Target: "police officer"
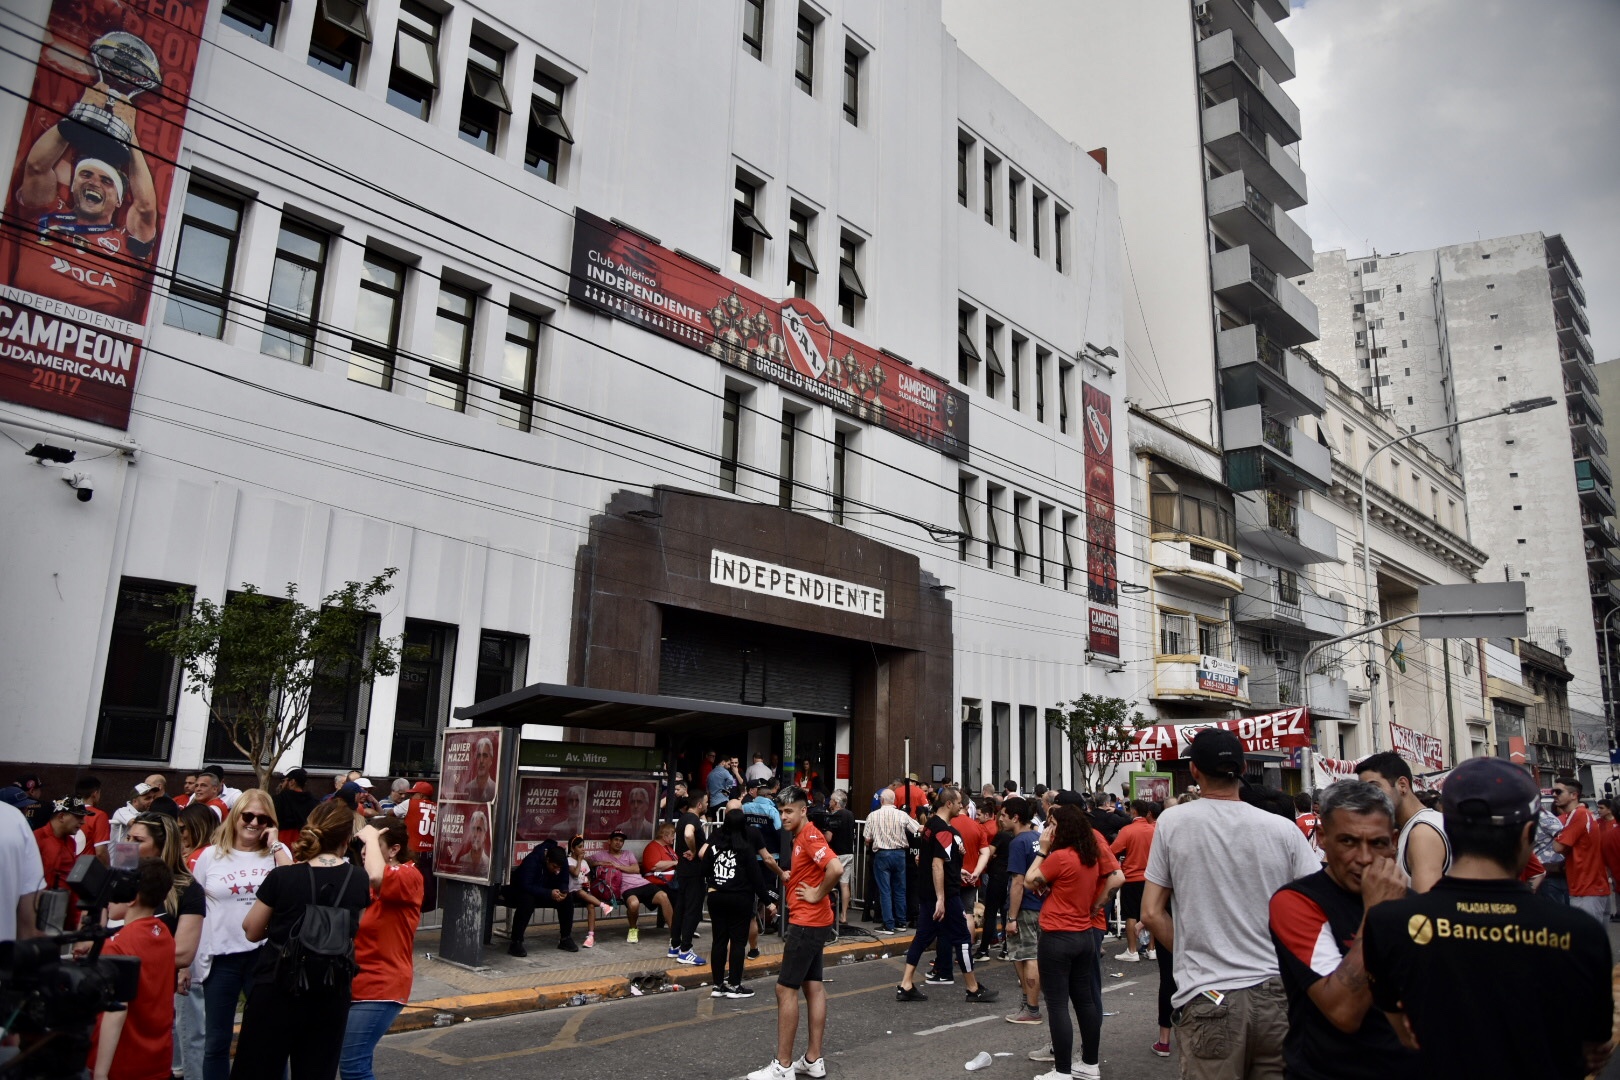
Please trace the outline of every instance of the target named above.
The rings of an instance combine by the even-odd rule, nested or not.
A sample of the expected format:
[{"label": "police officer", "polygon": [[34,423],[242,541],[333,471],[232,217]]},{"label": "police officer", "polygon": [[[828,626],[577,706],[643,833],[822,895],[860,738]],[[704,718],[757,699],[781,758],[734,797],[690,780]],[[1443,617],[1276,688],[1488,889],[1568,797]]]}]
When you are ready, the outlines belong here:
[{"label": "police officer", "polygon": [[1535,894],[1517,880],[1531,853],[1531,836],[1539,811],[1539,790],[1525,771],[1502,758],[1473,758],[1458,766],[1443,784],[1440,807],[1455,861],[1430,892],[1377,905],[1366,912],[1363,947],[1375,1004],[1386,1012],[1404,1044],[1420,1052],[1424,1076],[1582,1077],[1601,1070],[1613,1050],[1609,944],[1606,928],[1585,914]]}]

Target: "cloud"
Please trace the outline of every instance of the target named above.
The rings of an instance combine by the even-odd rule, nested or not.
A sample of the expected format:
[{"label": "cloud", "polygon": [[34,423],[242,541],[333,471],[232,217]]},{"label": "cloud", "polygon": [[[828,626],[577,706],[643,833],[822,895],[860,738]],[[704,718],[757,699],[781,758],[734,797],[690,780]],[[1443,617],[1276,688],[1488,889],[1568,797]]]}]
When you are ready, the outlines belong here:
[{"label": "cloud", "polygon": [[1534,231],[1563,234],[1584,274],[1596,360],[1620,357],[1620,69],[1612,53],[1620,37],[1620,5],[1611,0],[1409,0],[1395,5],[1363,0],[1308,0],[1281,26],[1295,47],[1299,77],[1284,86],[1303,111],[1302,163],[1307,171],[1310,205],[1293,212],[1320,250],[1344,247],[1352,254],[1411,250]]}]

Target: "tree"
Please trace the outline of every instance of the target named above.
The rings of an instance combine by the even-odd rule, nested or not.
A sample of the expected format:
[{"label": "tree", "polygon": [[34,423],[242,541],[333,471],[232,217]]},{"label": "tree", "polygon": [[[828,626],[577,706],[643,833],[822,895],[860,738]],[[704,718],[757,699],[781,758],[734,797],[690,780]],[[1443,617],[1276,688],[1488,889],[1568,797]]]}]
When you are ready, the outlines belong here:
[{"label": "tree", "polygon": [[1083,693],[1080,697],[1047,710],[1046,718],[1049,725],[1062,731],[1070,743],[1076,785],[1081,791],[1096,792],[1110,778],[1130,747],[1133,732],[1145,723],[1141,712],[1128,712],[1135,703],[1118,698]]},{"label": "tree", "polygon": [[[205,697],[211,718],[252,764],[261,788],[286,752],[308,729],[308,703],[313,689],[344,686],[353,671],[366,680],[395,673],[400,648],[395,640],[380,640],[366,648],[364,638],[375,600],[391,591],[397,568],[389,568],[366,582],[350,581],[312,607],[299,601],[297,585],[288,583],[285,598],[267,596],[246,583],[222,605],[201,599],[185,616],[150,628],[154,646],[176,657],[186,674],[185,691]],[[173,598],[183,611],[192,601],[189,593]]]}]

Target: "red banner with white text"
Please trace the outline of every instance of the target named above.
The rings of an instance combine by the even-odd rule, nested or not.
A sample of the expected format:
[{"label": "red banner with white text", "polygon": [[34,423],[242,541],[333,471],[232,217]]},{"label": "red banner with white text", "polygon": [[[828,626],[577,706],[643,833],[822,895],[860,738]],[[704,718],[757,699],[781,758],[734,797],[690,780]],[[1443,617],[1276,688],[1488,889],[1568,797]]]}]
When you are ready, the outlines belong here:
[{"label": "red banner with white text", "polygon": [[1120,656],[1120,627],[1119,623],[1111,396],[1094,384],[1082,383],[1082,398],[1085,459],[1086,525],[1087,548],[1086,561],[1089,602],[1089,648],[1094,653],[1114,657]]},{"label": "red banner with white text", "polygon": [[967,398],[941,378],[838,333],[815,306],[796,297],[778,301],[764,297],[681,254],[583,210],[576,210],[569,298],[832,406],[840,411],[894,431],[954,457],[966,458],[968,450]]},{"label": "red banner with white text", "polygon": [[1278,751],[1311,745],[1311,727],[1308,710],[1301,707],[1245,718],[1174,725],[1156,725],[1134,729],[1128,749],[1118,756],[1094,751],[1087,751],[1087,761],[1116,760],[1123,762],[1144,761],[1172,761],[1188,756],[1193,737],[1207,728],[1218,728],[1233,732],[1243,742],[1246,753]]},{"label": "red banner with white text", "polygon": [[1428,735],[1397,724],[1391,721],[1392,748],[1403,757],[1417,767],[1417,771],[1437,771],[1445,768],[1444,745],[1440,738]]},{"label": "red banner with white text", "polygon": [[49,15],[14,167],[5,193],[4,228],[0,235],[0,399],[117,428],[127,428],[151,290],[153,263],[161,244],[164,208],[168,205],[208,1],[55,0]]}]

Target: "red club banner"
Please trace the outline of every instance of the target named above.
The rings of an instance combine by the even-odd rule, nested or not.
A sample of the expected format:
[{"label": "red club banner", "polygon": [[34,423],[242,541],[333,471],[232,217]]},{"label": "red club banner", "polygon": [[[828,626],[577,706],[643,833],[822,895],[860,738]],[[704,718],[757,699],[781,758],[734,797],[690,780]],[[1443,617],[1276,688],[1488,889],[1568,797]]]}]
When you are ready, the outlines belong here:
[{"label": "red club banner", "polygon": [[209,5],[207,0],[167,0],[162,4],[96,0],[54,0],[6,195],[0,246],[0,399],[123,429],[127,427],[150,297],[153,262],[161,245],[164,208],[168,205],[198,51]]},{"label": "red club banner", "polygon": [[901,434],[959,459],[968,453],[968,413],[966,397],[942,379],[837,333],[815,306],[801,299],[772,300],[756,293],[690,259],[583,210],[577,210],[569,292],[570,299],[823,402],[850,415]]},{"label": "red club banner", "polygon": [[[1122,762],[1147,761],[1172,761],[1188,756],[1192,739],[1200,732],[1211,727],[1232,731],[1243,742],[1246,753],[1283,750],[1311,746],[1311,727],[1308,710],[1301,707],[1246,718],[1177,725],[1156,725],[1133,730],[1129,748],[1117,759]],[[1106,756],[1094,751],[1087,751],[1087,760],[1095,762]]]},{"label": "red club banner", "polygon": [[1445,768],[1444,745],[1441,739],[1391,722],[1392,748],[1423,771],[1433,771]]},{"label": "red club banner", "polygon": [[1111,396],[1090,382],[1082,385],[1083,424],[1085,440],[1088,596],[1091,603],[1089,645],[1092,652],[1115,657],[1120,656],[1113,458]]}]

